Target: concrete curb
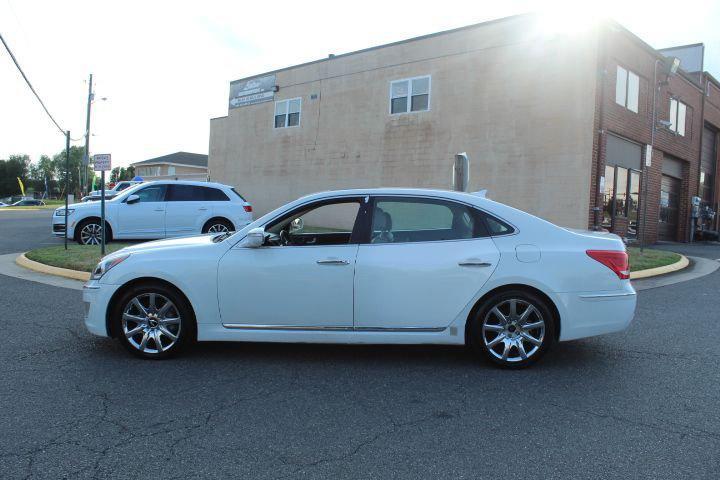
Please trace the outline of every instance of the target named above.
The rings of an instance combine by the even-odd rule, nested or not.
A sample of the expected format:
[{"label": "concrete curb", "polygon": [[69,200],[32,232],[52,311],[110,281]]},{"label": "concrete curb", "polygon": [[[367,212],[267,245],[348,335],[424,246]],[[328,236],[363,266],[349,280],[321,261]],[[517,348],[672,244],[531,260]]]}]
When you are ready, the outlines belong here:
[{"label": "concrete curb", "polygon": [[674,272],[686,268],[689,264],[688,258],[681,254],[679,261],[669,265],[648,269],[641,270],[630,273],[630,279],[633,280],[652,277]]},{"label": "concrete curb", "polygon": [[17,257],[15,261],[19,266],[38,272],[62,277],[85,282],[89,280],[90,276],[90,273],[86,272],[56,267],[44,264],[28,259],[24,253]]}]

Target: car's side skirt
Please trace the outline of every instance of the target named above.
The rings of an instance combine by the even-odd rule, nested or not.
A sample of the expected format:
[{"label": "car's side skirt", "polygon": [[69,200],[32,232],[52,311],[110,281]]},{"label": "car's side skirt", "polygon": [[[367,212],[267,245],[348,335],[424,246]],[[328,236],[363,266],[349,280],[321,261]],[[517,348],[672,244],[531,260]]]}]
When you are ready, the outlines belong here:
[{"label": "car's side skirt", "polygon": [[448,344],[460,345],[464,343],[464,325],[454,323],[447,327],[429,328],[391,328],[340,326],[329,325],[325,327],[285,325],[259,325],[237,324],[232,327],[227,326],[231,324],[198,323],[197,340],[202,341],[278,342],[287,343],[323,343],[356,344]]},{"label": "car's side skirt", "polygon": [[331,331],[354,332],[391,332],[396,333],[400,332],[429,333],[436,333],[444,331],[448,327],[403,327],[399,328],[373,327],[337,326],[306,326],[284,325],[262,325],[240,324],[223,324],[224,327],[230,329],[259,330],[306,331]]}]

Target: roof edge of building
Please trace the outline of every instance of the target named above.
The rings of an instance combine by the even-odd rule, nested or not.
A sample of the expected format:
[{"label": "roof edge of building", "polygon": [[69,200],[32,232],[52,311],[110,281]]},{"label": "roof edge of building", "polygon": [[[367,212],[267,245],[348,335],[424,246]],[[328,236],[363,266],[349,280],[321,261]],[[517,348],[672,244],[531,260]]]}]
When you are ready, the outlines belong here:
[{"label": "roof edge of building", "polygon": [[409,38],[397,41],[370,47],[341,54],[333,55],[328,57],[297,64],[268,71],[244,77],[230,81],[231,85],[235,83],[249,80],[257,77],[274,74],[284,71],[311,65],[336,59],[346,57],[371,51],[426,39],[472,29],[485,27],[490,25],[512,21],[520,18],[540,15],[536,12],[527,12],[505,17],[499,18],[432,33]]}]

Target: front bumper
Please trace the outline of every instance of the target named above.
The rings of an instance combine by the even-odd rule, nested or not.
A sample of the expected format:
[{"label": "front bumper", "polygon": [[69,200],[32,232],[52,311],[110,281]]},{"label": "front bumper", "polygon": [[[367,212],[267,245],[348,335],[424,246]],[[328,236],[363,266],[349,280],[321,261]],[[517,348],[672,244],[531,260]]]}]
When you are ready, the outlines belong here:
[{"label": "front bumper", "polygon": [[[51,231],[52,235],[58,237],[62,237],[65,232],[65,218],[53,215],[52,220]],[[72,218],[68,218],[68,233],[67,238],[72,239],[74,238],[74,229],[76,222]]]},{"label": "front bumper", "polygon": [[628,281],[622,289],[613,291],[578,292],[557,294],[566,313],[561,320],[561,327],[560,340],[563,341],[622,331],[628,327],[634,317],[637,300],[637,294]]},{"label": "front bumper", "polygon": [[89,280],[83,287],[83,300],[85,316],[84,321],[85,325],[89,332],[95,335],[106,337],[109,336],[106,319],[108,306],[113,295],[117,289],[117,285],[102,284],[94,280]]}]

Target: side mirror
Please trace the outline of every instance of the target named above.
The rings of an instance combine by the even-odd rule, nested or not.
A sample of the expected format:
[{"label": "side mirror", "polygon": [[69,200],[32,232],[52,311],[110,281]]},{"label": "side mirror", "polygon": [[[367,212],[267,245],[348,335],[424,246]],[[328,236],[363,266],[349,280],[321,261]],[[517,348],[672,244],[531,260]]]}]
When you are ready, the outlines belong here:
[{"label": "side mirror", "polygon": [[133,194],[129,196],[126,201],[127,204],[132,204],[137,203],[140,199],[139,195],[135,194]]},{"label": "side mirror", "polygon": [[296,232],[302,230],[304,226],[304,222],[302,218],[298,217],[298,218],[293,219],[290,225],[290,231],[292,232]]},{"label": "side mirror", "polygon": [[257,227],[259,228],[254,228],[249,231],[245,238],[241,241],[240,246],[244,248],[258,248],[262,246],[265,242],[266,235],[263,227]]}]

